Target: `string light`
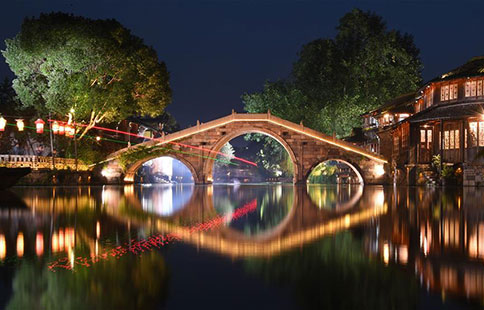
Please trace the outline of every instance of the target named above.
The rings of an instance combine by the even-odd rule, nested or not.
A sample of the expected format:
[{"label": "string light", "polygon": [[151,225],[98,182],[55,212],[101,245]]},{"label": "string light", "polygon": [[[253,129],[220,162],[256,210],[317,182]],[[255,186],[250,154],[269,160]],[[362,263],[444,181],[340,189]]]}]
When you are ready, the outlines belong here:
[{"label": "string light", "polygon": [[[149,251],[172,242],[181,239],[175,234],[171,233],[166,235],[161,234],[153,235],[145,239],[138,240],[134,239],[126,243],[122,246],[118,246],[110,250],[99,255],[92,255],[89,257],[77,257],[72,263],[72,259],[68,257],[64,257],[48,264],[48,269],[53,272],[56,272],[56,269],[60,268],[68,270],[73,270],[73,263],[83,266],[89,267],[98,262],[102,259],[106,260],[110,258],[116,258],[118,259],[128,253],[139,255],[146,251]],[[201,223],[188,227],[188,231],[191,233],[201,232],[213,229],[225,224],[228,218],[233,221],[254,211],[257,209],[257,200],[256,198],[251,201],[240,208],[236,209],[232,214],[226,215],[220,215],[209,221]]]},{"label": "string light", "polygon": [[[171,144],[193,149],[205,151],[211,153],[215,153],[219,155],[243,162],[257,167],[257,163],[252,162],[245,159],[229,155],[221,152],[191,145],[176,142],[172,141],[165,142]],[[138,138],[149,139],[153,141],[163,141],[159,138],[152,138],[132,133],[104,127],[96,126],[92,126],[91,128],[105,131],[109,132],[118,133],[126,135],[133,136]],[[78,124],[74,124],[77,126],[87,127],[89,125],[83,124]],[[56,122],[56,120],[47,120],[51,122]]]}]

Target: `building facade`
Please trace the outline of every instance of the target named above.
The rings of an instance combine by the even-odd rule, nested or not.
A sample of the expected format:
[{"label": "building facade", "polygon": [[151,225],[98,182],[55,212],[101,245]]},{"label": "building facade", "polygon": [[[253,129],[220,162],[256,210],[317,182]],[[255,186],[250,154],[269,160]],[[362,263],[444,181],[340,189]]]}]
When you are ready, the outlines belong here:
[{"label": "building facade", "polygon": [[484,186],[484,57],[475,57],[463,65],[428,82],[414,93],[406,94],[387,103],[377,109],[364,114],[363,137],[359,143],[369,150],[384,156],[391,161],[395,180],[398,184],[421,184],[449,182],[472,186]]}]

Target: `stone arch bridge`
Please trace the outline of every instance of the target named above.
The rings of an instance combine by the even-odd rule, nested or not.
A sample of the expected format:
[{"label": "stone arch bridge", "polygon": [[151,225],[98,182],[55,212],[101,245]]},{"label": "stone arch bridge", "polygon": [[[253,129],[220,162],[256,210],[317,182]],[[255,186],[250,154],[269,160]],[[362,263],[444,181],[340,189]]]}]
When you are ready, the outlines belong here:
[{"label": "stone arch bridge", "polygon": [[[127,164],[121,165],[123,154],[147,147],[154,150],[169,147],[174,151],[162,156],[170,156],[179,160],[189,168],[196,184],[210,184],[213,180],[212,175],[214,160],[205,157],[210,156],[214,157],[220,151],[224,144],[237,137],[249,133],[260,133],[270,136],[280,143],[287,151],[293,163],[294,169],[294,184],[304,184],[313,168],[322,162],[329,160],[337,160],[348,164],[353,168],[361,183],[370,184],[384,184],[389,182],[388,162],[382,157],[352,144],[321,133],[306,127],[302,124],[296,124],[272,115],[269,112],[265,114],[233,114],[202,124],[197,121],[197,125],[171,134],[165,135],[158,139],[148,141],[129,148],[122,149],[112,154],[102,162],[103,166],[102,174],[111,182],[133,183],[136,172],[144,162],[160,156],[156,151],[152,153]],[[187,149],[182,145],[190,145],[196,149]]]}]

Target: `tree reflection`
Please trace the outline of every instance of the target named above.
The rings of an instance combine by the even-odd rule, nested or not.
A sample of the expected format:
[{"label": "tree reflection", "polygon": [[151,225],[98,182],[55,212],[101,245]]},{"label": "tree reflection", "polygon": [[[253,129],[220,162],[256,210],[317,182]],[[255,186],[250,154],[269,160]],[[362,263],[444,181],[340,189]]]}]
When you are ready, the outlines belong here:
[{"label": "tree reflection", "polygon": [[55,273],[51,272],[40,262],[24,261],[18,269],[13,282],[13,295],[6,309],[10,310],[25,309],[138,309],[145,308],[149,310],[166,299],[168,280],[168,272],[164,259],[159,253],[152,252],[139,257],[129,256],[121,260],[109,261],[95,265],[91,268],[81,268],[73,272],[61,272]]},{"label": "tree reflection", "polygon": [[271,284],[287,285],[293,289],[302,307],[306,308],[343,309],[410,309],[415,308],[417,295],[417,284],[411,275],[393,267],[386,267],[381,263],[366,257],[361,242],[353,237],[352,232],[343,232],[332,237],[326,238],[298,250],[289,252],[278,257],[266,260],[260,259],[251,259],[246,262],[246,267],[251,273],[258,274]]},{"label": "tree reflection", "polygon": [[257,197],[258,203],[258,211],[248,214],[246,220],[237,222],[229,223],[229,227],[241,231],[246,235],[251,236],[270,231],[280,224],[286,218],[293,207],[294,197],[294,190],[292,186],[285,186],[281,185],[268,187],[264,186],[256,186],[244,185],[239,188],[233,188],[229,190],[225,187],[215,188],[214,193],[214,207],[218,214],[230,214],[236,206],[243,205],[249,197]]}]

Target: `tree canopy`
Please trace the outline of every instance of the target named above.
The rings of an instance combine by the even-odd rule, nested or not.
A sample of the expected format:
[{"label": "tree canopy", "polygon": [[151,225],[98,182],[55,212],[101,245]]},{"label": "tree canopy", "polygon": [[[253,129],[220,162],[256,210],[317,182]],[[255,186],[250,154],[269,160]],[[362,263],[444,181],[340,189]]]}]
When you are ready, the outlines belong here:
[{"label": "tree canopy", "polygon": [[358,127],[361,123],[359,115],[374,108],[399,95],[416,90],[421,82],[421,62],[419,58],[419,51],[414,44],[412,36],[388,29],[382,18],[370,12],[355,9],[342,17],[337,28],[337,34],[334,39],[324,38],[315,40],[304,45],[299,53],[299,57],[293,65],[292,73],[286,80],[266,83],[262,91],[250,94],[246,93],[242,97],[246,110],[251,113],[261,113],[270,109],[273,114],[295,122],[304,121],[305,126],[330,134],[334,132],[340,137],[348,135],[353,127]]},{"label": "tree canopy", "polygon": [[41,14],[39,18],[28,18],[24,20],[20,31],[14,38],[6,40],[6,49],[2,52],[11,69],[16,75],[13,86],[23,106],[32,107],[41,112],[51,112],[62,118],[74,107],[77,120],[83,120],[89,124],[86,131],[97,123],[103,121],[118,121],[132,115],[142,115],[155,116],[160,115],[171,101],[171,90],[169,84],[169,75],[165,64],[159,61],[155,51],[143,43],[142,39],[132,34],[116,20],[95,20],[61,13]]}]

